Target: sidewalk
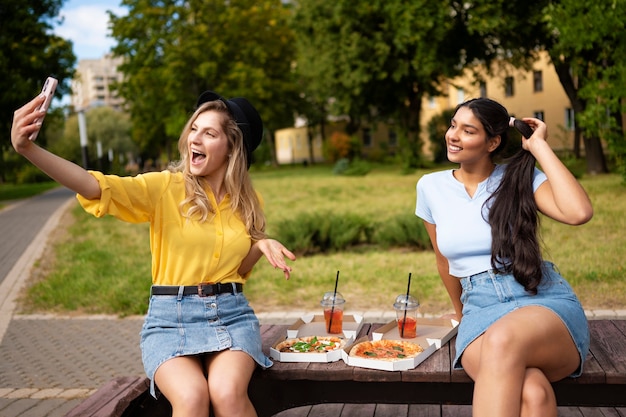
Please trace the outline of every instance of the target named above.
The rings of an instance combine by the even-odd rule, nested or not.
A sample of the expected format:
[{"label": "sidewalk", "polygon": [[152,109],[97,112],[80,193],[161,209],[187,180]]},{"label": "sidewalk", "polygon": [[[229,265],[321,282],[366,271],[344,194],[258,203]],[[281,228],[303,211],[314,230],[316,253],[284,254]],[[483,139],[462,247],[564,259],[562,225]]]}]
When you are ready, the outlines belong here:
[{"label": "sidewalk", "polygon": [[[22,315],[14,314],[16,298],[23,286],[32,265],[41,255],[47,240],[47,234],[54,229],[60,216],[73,200],[73,195],[63,188],[42,196],[22,202],[18,206],[0,211],[0,233],[3,237],[0,247],[0,262],[7,272],[0,274],[0,417],[61,417],[114,377],[143,375],[139,342],[139,334],[143,321],[142,317],[119,318],[114,316],[92,316]],[[289,312],[257,312],[261,324],[289,324],[306,314],[320,313],[294,310]],[[363,315],[365,321],[384,322],[395,319],[394,311],[351,311],[350,313]],[[589,319],[612,318],[626,319],[626,310],[596,310],[587,312]]]}]

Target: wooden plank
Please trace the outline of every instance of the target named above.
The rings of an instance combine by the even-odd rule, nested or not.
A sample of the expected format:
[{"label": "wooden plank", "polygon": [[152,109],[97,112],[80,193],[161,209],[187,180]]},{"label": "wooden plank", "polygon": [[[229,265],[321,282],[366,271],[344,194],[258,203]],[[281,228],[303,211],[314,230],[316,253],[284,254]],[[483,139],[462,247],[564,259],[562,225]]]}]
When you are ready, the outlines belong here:
[{"label": "wooden plank", "polygon": [[149,382],[147,378],[134,376],[132,377],[121,377],[111,380],[80,404],[68,412],[65,417],[117,417],[121,416],[130,403],[145,392],[149,387]]},{"label": "wooden plank", "polygon": [[399,417],[408,415],[409,408],[408,404],[377,404],[375,410],[374,417],[390,417],[395,416]]},{"label": "wooden plank", "polygon": [[331,404],[319,404],[313,405],[309,413],[309,416],[313,417],[340,417],[343,408],[343,404],[339,403],[335,403]]},{"label": "wooden plank", "polygon": [[312,408],[312,406],[301,406],[282,411],[274,415],[273,417],[307,417],[310,415],[310,411]]},{"label": "wooden plank", "polygon": [[626,384],[626,337],[617,324],[609,320],[590,320],[591,345],[591,349],[595,358],[606,373],[606,384]]},{"label": "wooden plank", "polygon": [[576,417],[579,415],[582,417],[620,417],[617,413],[614,408],[602,407],[581,407],[576,410],[581,414],[568,414],[567,417]]},{"label": "wooden plank", "polygon": [[449,348],[446,346],[442,346],[439,350],[435,351],[432,355],[420,364],[414,369],[402,372],[402,380],[409,382],[450,382],[450,365],[451,361],[449,353]]},{"label": "wooden plank", "polygon": [[345,404],[342,410],[341,417],[373,417],[376,409],[376,404]]},{"label": "wooden plank", "polygon": [[464,370],[458,370],[452,369],[453,364],[452,363],[456,355],[456,337],[454,337],[448,344],[450,352],[450,359],[451,379],[450,377],[451,382],[460,383],[472,383],[471,379]]},{"label": "wooden plank", "polygon": [[407,417],[441,417],[441,406],[437,404],[411,404],[409,407],[409,411]]},{"label": "wooden plank", "polygon": [[443,405],[441,415],[443,417],[472,417],[472,407],[469,405]]},{"label": "wooden plank", "polygon": [[402,379],[402,373],[395,371],[388,371],[380,370],[358,367],[353,367],[353,380],[361,382],[400,382]]},{"label": "wooden plank", "polygon": [[587,357],[583,365],[583,373],[580,377],[576,378],[567,378],[564,382],[584,384],[598,384],[605,383],[606,379],[606,374],[595,357],[591,351],[587,356]]},{"label": "wooden plank", "polygon": [[306,370],[306,375],[307,379],[322,381],[344,381],[353,379],[354,367],[348,366],[341,360],[328,363],[310,363]]}]

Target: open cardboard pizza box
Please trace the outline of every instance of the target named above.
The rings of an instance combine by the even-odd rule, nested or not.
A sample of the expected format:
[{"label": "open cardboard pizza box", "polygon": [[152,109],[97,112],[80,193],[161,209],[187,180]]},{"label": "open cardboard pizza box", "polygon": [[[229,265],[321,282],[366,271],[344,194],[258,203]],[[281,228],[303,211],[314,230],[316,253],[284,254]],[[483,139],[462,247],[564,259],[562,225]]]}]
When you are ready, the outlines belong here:
[{"label": "open cardboard pizza box", "polygon": [[416,367],[452,338],[456,334],[457,330],[458,322],[453,320],[417,318],[417,337],[410,339],[402,339],[399,333],[397,323],[395,320],[381,327],[372,333],[372,341],[384,339],[389,340],[403,340],[419,344],[424,350],[414,358],[410,358],[392,361],[388,361],[376,359],[371,359],[349,356],[350,349],[355,345],[368,339],[367,337],[361,338],[346,347],[341,351],[343,360],[350,366],[354,366],[375,369],[391,371],[399,371],[412,369]]},{"label": "open cardboard pizza box", "polygon": [[344,314],[342,326],[343,335],[330,335],[327,331],[324,316],[311,314],[303,316],[299,319],[287,329],[287,337],[291,338],[307,336],[342,336],[347,339],[354,339],[363,326],[363,317],[359,315]]},{"label": "open cardboard pizza box", "polygon": [[276,347],[280,343],[286,339],[309,336],[335,336],[345,340],[347,346],[353,341],[363,325],[363,317],[359,315],[343,315],[343,334],[332,335],[327,332],[323,315],[305,315],[299,319],[287,329],[287,336],[279,338],[270,348],[270,357],[281,362],[334,362],[342,359],[342,350],[340,349],[334,351],[319,353],[280,352]]}]

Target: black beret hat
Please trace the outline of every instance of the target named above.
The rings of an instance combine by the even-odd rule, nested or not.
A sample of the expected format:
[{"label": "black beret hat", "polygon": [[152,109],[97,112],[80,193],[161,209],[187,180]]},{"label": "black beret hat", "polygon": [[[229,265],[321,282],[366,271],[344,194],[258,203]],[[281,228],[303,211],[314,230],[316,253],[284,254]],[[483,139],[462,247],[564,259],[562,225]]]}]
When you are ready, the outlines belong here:
[{"label": "black beret hat", "polygon": [[259,146],[263,135],[263,126],[261,118],[257,111],[247,99],[241,97],[226,99],[214,92],[210,91],[205,91],[198,98],[196,108],[206,102],[219,100],[225,103],[227,107],[243,134],[244,145],[247,153],[247,166],[250,166],[253,151]]}]

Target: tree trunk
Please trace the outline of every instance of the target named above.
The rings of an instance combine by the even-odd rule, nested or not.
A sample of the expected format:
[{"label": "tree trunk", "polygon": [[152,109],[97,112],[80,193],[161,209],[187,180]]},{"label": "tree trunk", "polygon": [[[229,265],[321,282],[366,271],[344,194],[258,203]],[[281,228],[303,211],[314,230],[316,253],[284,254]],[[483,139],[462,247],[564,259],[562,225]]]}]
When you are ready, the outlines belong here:
[{"label": "tree trunk", "polygon": [[585,146],[585,153],[587,165],[587,172],[592,174],[609,173],[605,158],[600,138],[595,137],[593,138],[586,138],[586,136],[584,140]]},{"label": "tree trunk", "polygon": [[[573,151],[576,158],[580,158],[581,152],[581,137],[583,137],[585,146],[585,157],[587,164],[587,171],[590,173],[603,173],[608,172],[607,166],[600,139],[598,138],[586,138],[583,132],[576,123],[574,139]],[[573,78],[570,71],[570,65],[565,61],[553,57],[552,61],[557,74],[566,94],[568,97],[575,115],[582,113],[585,109],[585,102],[578,97],[578,90],[580,87]]]}]

